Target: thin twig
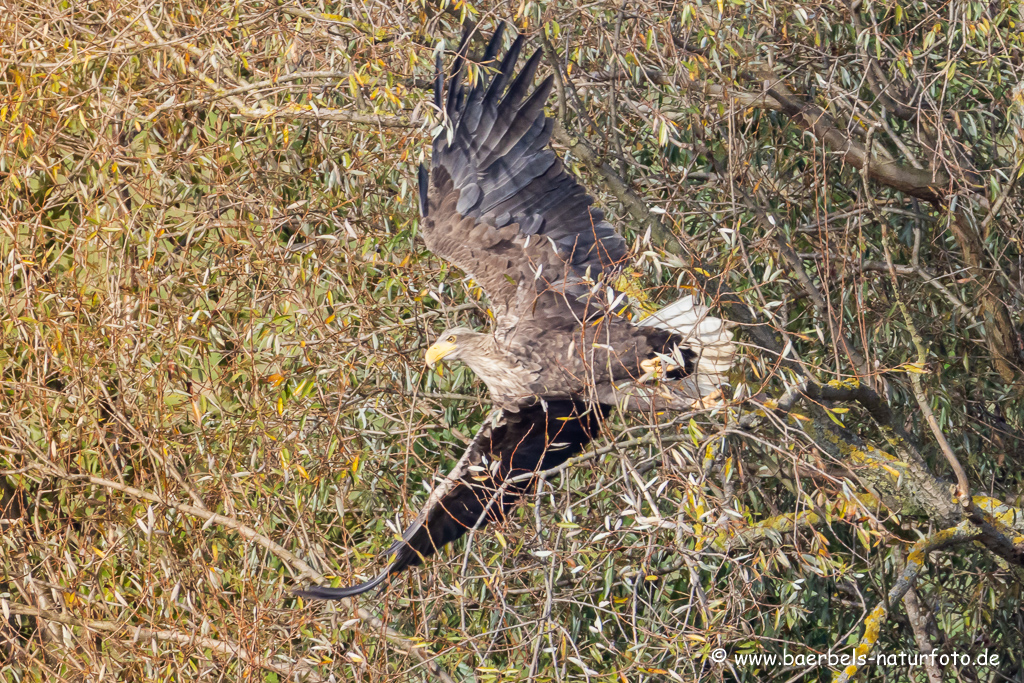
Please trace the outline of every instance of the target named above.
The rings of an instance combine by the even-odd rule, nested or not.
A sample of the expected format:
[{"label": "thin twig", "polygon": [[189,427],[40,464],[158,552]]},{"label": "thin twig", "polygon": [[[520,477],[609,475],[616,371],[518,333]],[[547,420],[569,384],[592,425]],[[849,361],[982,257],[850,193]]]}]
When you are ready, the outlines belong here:
[{"label": "thin twig", "polygon": [[45,622],[75,627],[90,631],[123,637],[126,645],[141,640],[151,640],[174,643],[189,649],[189,654],[200,657],[204,651],[241,660],[254,667],[276,673],[286,678],[301,675],[303,680],[317,683],[326,680],[306,663],[280,664],[230,641],[175,631],[153,629],[110,621],[81,619],[49,610],[8,602],[3,606],[13,614],[34,617]]},{"label": "thin twig", "polygon": [[[969,483],[966,473],[949,444],[932,410],[927,396],[924,390],[920,375],[916,372],[910,372],[910,379],[916,401],[944,456],[955,474],[958,484],[957,492],[961,504],[967,509],[971,504]],[[890,238],[888,225],[882,224],[882,243],[886,261],[890,268],[895,296],[917,353],[917,364],[922,372],[927,365],[928,355],[922,339],[914,323],[908,307],[900,294],[899,282],[895,270],[892,265],[892,256],[890,248]]]},{"label": "thin twig", "polygon": [[[318,583],[324,581],[324,577],[303,560],[269,538],[233,518],[215,513],[192,505],[168,501],[150,492],[96,476],[66,473],[51,466],[38,465],[36,469],[49,475],[73,482],[86,482],[113,490],[175,510],[233,530],[246,539],[266,549],[289,565],[300,569],[296,581],[309,578]],[[453,679],[434,661],[435,654],[389,627],[368,611],[358,606],[354,600],[347,599],[340,602],[368,625],[370,632],[380,632],[389,641],[424,664],[433,676],[444,683],[454,683]]]}]

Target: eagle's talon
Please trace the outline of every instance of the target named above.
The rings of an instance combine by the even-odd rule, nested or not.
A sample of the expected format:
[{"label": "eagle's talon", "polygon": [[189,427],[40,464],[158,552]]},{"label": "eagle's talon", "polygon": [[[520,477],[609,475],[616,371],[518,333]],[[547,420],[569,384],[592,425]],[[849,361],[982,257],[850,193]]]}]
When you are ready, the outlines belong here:
[{"label": "eagle's talon", "polygon": [[726,406],[727,401],[725,396],[720,388],[714,390],[709,394],[701,398],[700,400],[704,408],[718,408]]},{"label": "eagle's talon", "polygon": [[638,382],[642,384],[654,379],[662,379],[666,377],[670,371],[676,370],[679,366],[674,364],[669,364],[666,368],[660,357],[655,357],[644,360],[640,364],[640,368],[646,372],[639,378]]}]

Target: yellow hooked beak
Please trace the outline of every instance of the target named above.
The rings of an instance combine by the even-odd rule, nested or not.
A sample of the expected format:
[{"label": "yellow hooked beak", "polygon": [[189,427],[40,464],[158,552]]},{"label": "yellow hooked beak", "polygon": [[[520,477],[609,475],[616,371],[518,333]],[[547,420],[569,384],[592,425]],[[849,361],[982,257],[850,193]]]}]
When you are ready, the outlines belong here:
[{"label": "yellow hooked beak", "polygon": [[445,341],[438,341],[427,349],[425,356],[426,364],[432,368],[436,363],[452,353],[456,348],[456,343]]}]

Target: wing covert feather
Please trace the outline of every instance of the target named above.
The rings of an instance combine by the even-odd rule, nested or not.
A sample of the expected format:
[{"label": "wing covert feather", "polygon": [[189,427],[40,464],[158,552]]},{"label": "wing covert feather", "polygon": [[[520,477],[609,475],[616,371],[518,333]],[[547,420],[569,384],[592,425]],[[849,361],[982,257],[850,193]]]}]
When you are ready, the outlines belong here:
[{"label": "wing covert feather", "polygon": [[540,292],[561,280],[577,280],[588,274],[596,281],[615,272],[627,253],[625,241],[592,205],[593,200],[549,147],[553,121],[545,116],[543,108],[553,84],[550,76],[531,91],[541,54],[534,52],[517,75],[514,70],[524,39],[518,35],[504,57],[498,61],[504,26],[499,26],[484,53],[476,84],[466,84],[466,42],[460,47],[447,88],[440,70],[435,86],[435,102],[444,105],[448,128],[434,138],[431,168],[420,172],[421,232],[430,250],[468,273],[487,293],[493,304],[511,306],[519,288]]}]

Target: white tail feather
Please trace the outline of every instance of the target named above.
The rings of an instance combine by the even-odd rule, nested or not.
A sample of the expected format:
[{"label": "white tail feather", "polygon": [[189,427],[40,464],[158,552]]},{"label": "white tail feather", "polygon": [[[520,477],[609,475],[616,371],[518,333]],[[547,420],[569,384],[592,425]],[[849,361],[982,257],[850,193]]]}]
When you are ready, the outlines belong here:
[{"label": "white tail feather", "polygon": [[692,295],[688,295],[668,305],[636,324],[640,326],[652,326],[675,332],[683,337],[682,347],[688,348],[697,354],[696,381],[702,396],[709,394],[726,381],[726,374],[733,363],[736,349],[732,334],[725,321],[710,315],[707,307],[695,301]]}]

